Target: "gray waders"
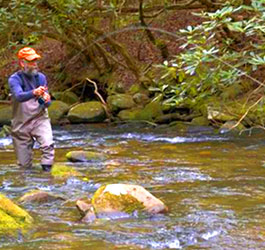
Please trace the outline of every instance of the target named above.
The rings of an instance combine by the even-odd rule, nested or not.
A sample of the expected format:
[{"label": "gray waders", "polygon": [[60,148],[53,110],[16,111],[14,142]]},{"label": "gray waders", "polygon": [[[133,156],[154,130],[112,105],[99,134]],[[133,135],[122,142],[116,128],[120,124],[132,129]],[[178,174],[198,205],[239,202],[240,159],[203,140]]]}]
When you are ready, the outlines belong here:
[{"label": "gray waders", "polygon": [[23,167],[28,168],[32,167],[33,152],[33,148],[35,140],[40,144],[40,149],[42,153],[41,161],[41,165],[52,165],[54,160],[54,145],[51,126],[49,117],[47,109],[39,105],[38,101],[34,98],[24,102],[19,102],[12,98],[13,112],[13,117],[11,126],[12,128],[12,136],[14,147],[16,154],[19,166]]}]

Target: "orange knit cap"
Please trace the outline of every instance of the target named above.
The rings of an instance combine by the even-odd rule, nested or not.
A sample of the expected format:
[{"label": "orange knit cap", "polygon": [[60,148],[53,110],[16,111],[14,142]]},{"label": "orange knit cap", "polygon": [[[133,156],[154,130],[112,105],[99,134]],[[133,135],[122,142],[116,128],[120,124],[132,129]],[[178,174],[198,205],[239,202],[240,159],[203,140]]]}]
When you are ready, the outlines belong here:
[{"label": "orange knit cap", "polygon": [[42,57],[38,54],[36,52],[33,48],[27,47],[25,47],[19,50],[17,55],[19,59],[24,59],[28,61],[31,61]]}]

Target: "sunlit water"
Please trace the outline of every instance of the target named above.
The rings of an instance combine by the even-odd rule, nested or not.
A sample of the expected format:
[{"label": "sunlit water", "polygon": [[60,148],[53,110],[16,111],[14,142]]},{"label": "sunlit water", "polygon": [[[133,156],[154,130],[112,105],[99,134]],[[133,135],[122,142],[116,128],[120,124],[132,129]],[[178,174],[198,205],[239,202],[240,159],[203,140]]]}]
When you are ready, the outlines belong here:
[{"label": "sunlit water", "polygon": [[[27,171],[16,166],[10,138],[0,139],[0,192],[15,201],[25,193],[35,188],[64,196],[68,202],[57,201],[41,204],[28,204],[23,207],[35,218],[34,228],[25,235],[18,234],[15,238],[5,237],[0,239],[0,249],[26,250],[31,249],[71,249],[75,250],[88,249],[202,249],[265,249],[265,166],[265,134],[245,135],[221,135],[208,128],[191,127],[181,131],[175,128],[149,128],[130,125],[111,126],[101,125],[84,125],[54,128],[54,134],[56,149],[56,162],[66,162],[65,154],[70,151],[81,149],[100,152],[106,155],[106,160],[86,163],[69,163],[85,176],[81,178],[71,177],[65,181],[53,179],[49,173],[43,173],[38,163],[39,153],[36,149],[35,168]],[[78,198],[91,197],[100,186],[108,183],[128,183],[141,185],[165,203],[170,210],[167,214],[154,216],[150,218],[129,218],[117,220],[96,220],[93,224],[80,223],[80,215],[74,204]]]}]

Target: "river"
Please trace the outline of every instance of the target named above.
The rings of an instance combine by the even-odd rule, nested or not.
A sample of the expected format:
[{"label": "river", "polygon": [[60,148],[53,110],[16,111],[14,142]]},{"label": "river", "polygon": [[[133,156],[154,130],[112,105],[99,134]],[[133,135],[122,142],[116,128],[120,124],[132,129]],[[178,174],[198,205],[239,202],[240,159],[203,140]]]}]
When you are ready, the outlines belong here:
[{"label": "river", "polygon": [[[23,206],[35,220],[34,227],[25,235],[18,234],[16,238],[6,237],[0,238],[0,249],[10,250],[63,249],[79,250],[84,249],[103,250],[132,249],[248,249],[265,249],[265,133],[259,133],[236,135],[219,134],[211,128],[188,127],[154,127],[138,124],[125,124],[108,126],[103,124],[88,124],[90,125],[54,127],[54,135],[56,151],[56,162],[66,162],[65,154],[70,151],[79,149],[99,152],[106,155],[106,159],[87,163],[67,163],[84,174],[85,178],[72,177],[64,181],[53,179],[49,173],[43,173],[38,163],[39,153],[36,149],[34,166],[33,170],[24,170],[16,166],[11,138],[0,139],[0,192],[15,201],[25,193],[33,189],[39,189],[61,195],[67,198],[67,202],[57,201],[41,204],[28,204]],[[80,223],[80,215],[75,206],[75,201],[79,198],[86,197],[90,198],[101,185],[109,183],[127,183],[141,185],[166,204],[169,209],[169,213],[148,218],[133,218],[117,220],[106,220],[100,219],[91,224]]]}]

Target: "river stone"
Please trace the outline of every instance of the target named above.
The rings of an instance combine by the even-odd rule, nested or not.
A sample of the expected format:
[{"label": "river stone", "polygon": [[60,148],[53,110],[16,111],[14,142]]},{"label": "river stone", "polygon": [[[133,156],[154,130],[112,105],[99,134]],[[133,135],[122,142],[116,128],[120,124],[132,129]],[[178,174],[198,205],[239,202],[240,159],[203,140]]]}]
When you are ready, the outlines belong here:
[{"label": "river stone", "polygon": [[222,121],[226,122],[224,121],[234,120],[235,118],[235,117],[222,111],[221,108],[219,108],[209,107],[211,106],[207,107],[207,116],[208,120],[215,120]]},{"label": "river stone", "polygon": [[70,109],[68,116],[67,116],[71,123],[79,123],[98,122],[102,122],[105,120],[106,116],[105,111],[101,103],[96,101],[91,101],[93,102],[87,102],[79,104]]},{"label": "river stone", "polygon": [[131,215],[136,213],[151,214],[155,214],[165,212],[168,210],[164,203],[155,197],[145,189],[142,187],[137,185],[123,184],[108,184],[110,185],[103,186],[96,191],[92,198],[92,205],[94,210],[97,217],[102,217],[117,218],[120,216],[124,217],[124,214]]},{"label": "river stone", "polygon": [[60,100],[61,97],[63,92],[57,91],[50,91],[50,95],[56,100]]},{"label": "river stone", "polygon": [[69,109],[69,105],[61,101],[52,101],[52,102],[48,109],[50,120],[51,118],[51,122],[53,125],[58,124],[59,124],[60,119],[67,113]]},{"label": "river stone", "polygon": [[131,95],[125,94],[115,94],[117,95],[112,95],[107,98],[107,102],[109,107],[111,111],[116,111],[124,109],[129,109],[135,106],[135,102],[133,101],[133,97]]},{"label": "river stone", "polygon": [[44,191],[38,190],[33,190],[23,195],[19,200],[19,202],[23,203],[34,202],[42,203],[55,201],[58,200],[65,200],[64,198],[57,195],[54,195],[50,193]]},{"label": "river stone", "polygon": [[56,178],[60,178],[64,179],[75,176],[82,176],[82,174],[74,169],[75,168],[66,165],[60,164],[54,164],[51,171],[51,175]]},{"label": "river stone", "polygon": [[153,121],[156,118],[162,115],[163,115],[162,106],[159,102],[151,102],[147,104],[141,111],[136,114],[136,119],[139,120]]},{"label": "river stone", "polygon": [[16,230],[19,229],[23,230],[28,228],[33,222],[33,218],[24,210],[18,206],[9,199],[4,196],[4,195],[0,194],[0,234],[9,234],[16,233]]},{"label": "river stone", "polygon": [[101,160],[105,159],[104,155],[101,154],[96,152],[86,151],[71,151],[66,154],[66,158],[70,161],[75,162],[86,162],[94,160]]},{"label": "river stone", "polygon": [[211,123],[209,121],[206,117],[202,116],[199,116],[201,117],[196,117],[192,119],[191,123],[192,125],[203,126],[207,126]]},{"label": "river stone", "polygon": [[12,114],[12,109],[11,105],[0,105],[0,125],[9,125],[11,124]]},{"label": "river stone", "polygon": [[70,105],[74,104],[78,102],[79,102],[79,98],[74,92],[70,91],[66,91],[62,93],[59,100],[61,100],[61,101]]},{"label": "river stone", "polygon": [[88,202],[86,202],[82,200],[78,200],[76,203],[76,207],[77,207],[79,211],[82,216],[86,216],[84,215],[91,209],[92,205]]},{"label": "river stone", "polygon": [[133,95],[133,99],[135,103],[143,105],[147,104],[150,100],[148,96],[146,94],[142,93],[137,93]]},{"label": "river stone", "polygon": [[137,84],[139,83],[131,85],[131,87],[129,89],[128,93],[132,95],[133,95],[137,93],[141,93],[147,95],[145,96],[149,96],[150,93],[147,88],[142,85],[144,84]]},{"label": "river stone", "polygon": [[122,120],[124,121],[128,120],[147,121],[152,121],[163,114],[162,107],[160,103],[158,102],[150,102],[152,103],[148,103],[143,109],[136,108],[125,110],[120,111],[117,116]]},{"label": "river stone", "polygon": [[137,118],[136,118],[138,113],[142,110],[138,108],[134,108],[136,109],[130,109],[122,110],[118,113],[117,117],[121,120],[124,121],[137,120]]}]

